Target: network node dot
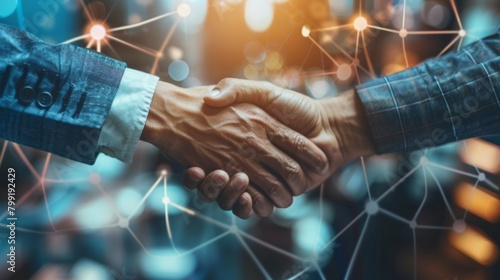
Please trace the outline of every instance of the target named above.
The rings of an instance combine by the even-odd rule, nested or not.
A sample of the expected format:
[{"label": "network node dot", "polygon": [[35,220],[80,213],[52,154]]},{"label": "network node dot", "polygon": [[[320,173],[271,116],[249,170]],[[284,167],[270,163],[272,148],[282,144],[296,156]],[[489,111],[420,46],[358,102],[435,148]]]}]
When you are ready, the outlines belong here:
[{"label": "network node dot", "polygon": [[403,28],[403,30],[402,28],[399,32],[399,36],[402,38],[403,38],[407,37],[408,33],[408,32],[407,30]]},{"label": "network node dot", "polygon": [[232,234],[236,234],[238,231],[238,229],[236,225],[231,225],[233,226],[230,226],[229,230]]},{"label": "network node dot", "polygon": [[191,8],[188,4],[184,3],[181,3],[177,8],[177,12],[179,15],[180,16],[185,18],[189,16],[191,13]]},{"label": "network node dot", "polygon": [[343,81],[348,80],[351,76],[352,72],[351,67],[347,64],[342,64],[338,66],[337,72],[337,76],[339,80]]},{"label": "network node dot", "polygon": [[478,176],[478,180],[481,181],[481,182],[486,180],[486,177],[484,173],[480,173]]},{"label": "network node dot", "polygon": [[167,174],[167,170],[162,170],[161,173],[162,176],[166,176]]},{"label": "network node dot", "polygon": [[368,202],[367,202],[365,206],[365,208],[366,212],[370,215],[372,215],[376,214],[379,210],[379,206],[377,202],[372,200]]},{"label": "network node dot", "polygon": [[123,228],[127,228],[129,225],[129,221],[127,219],[121,218],[120,218],[118,223],[119,227]]},{"label": "network node dot", "polygon": [[428,158],[426,156],[422,156],[420,160],[420,162],[422,165],[426,165],[428,162]]},{"label": "network node dot", "polygon": [[169,197],[165,197],[162,199],[162,203],[166,204],[170,203],[170,198]]},{"label": "network node dot", "polygon": [[466,31],[462,29],[461,29],[458,34],[460,37],[465,37],[466,35]]},{"label": "network node dot", "polygon": [[90,37],[94,40],[99,41],[103,40],[106,36],[107,32],[105,27],[103,25],[99,24],[96,24],[92,26],[90,30]]},{"label": "network node dot", "polygon": [[94,185],[98,185],[100,183],[101,179],[99,174],[97,173],[91,173],[89,177],[89,182]]},{"label": "network node dot", "polygon": [[368,25],[368,23],[366,19],[363,17],[361,16],[355,19],[353,24],[355,29],[358,31],[362,31],[366,29]]},{"label": "network node dot", "polygon": [[159,59],[163,58],[163,56],[164,56],[162,52],[157,52],[155,56]]},{"label": "network node dot", "polygon": [[411,229],[415,229],[417,226],[417,222],[414,220],[412,220],[409,224],[409,225]]},{"label": "network node dot", "polygon": [[310,29],[309,26],[305,25],[302,28],[302,29],[301,33],[303,37],[309,37],[310,33]]},{"label": "network node dot", "polygon": [[465,231],[466,227],[466,223],[462,220],[456,220],[453,225],[453,230],[457,233],[461,233]]}]

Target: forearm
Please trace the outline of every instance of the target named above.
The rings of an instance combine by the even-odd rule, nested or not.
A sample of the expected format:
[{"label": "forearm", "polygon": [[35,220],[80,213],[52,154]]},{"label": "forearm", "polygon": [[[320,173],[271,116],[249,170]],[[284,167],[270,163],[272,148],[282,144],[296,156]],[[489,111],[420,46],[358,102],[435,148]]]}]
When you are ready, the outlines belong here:
[{"label": "forearm", "polygon": [[157,146],[160,145],[159,140],[160,139],[164,142],[168,141],[164,136],[171,134],[175,126],[176,119],[175,114],[175,102],[179,97],[177,93],[182,89],[169,83],[159,81],[154,92],[149,112],[147,116],[146,122],[140,138],[140,140],[150,143]]},{"label": "forearm", "polygon": [[363,106],[357,94],[353,89],[341,95],[320,101],[325,110],[329,122],[328,126],[337,137],[340,149],[343,155],[346,160],[351,160],[358,157],[373,154],[375,151],[372,142]]},{"label": "forearm", "polygon": [[429,60],[414,68],[358,86],[357,88],[365,110],[375,148],[378,153],[406,151],[441,145],[450,142],[475,137],[500,134],[500,35],[497,33],[461,50],[436,59]]},{"label": "forearm", "polygon": [[85,163],[94,163],[98,150],[97,143],[101,130],[114,98],[126,65],[123,63],[88,50],[69,45],[52,46],[23,31],[4,25],[0,25],[0,34],[2,58],[4,62],[0,66],[0,75],[2,75],[0,101],[0,137],[10,141],[29,146]]}]

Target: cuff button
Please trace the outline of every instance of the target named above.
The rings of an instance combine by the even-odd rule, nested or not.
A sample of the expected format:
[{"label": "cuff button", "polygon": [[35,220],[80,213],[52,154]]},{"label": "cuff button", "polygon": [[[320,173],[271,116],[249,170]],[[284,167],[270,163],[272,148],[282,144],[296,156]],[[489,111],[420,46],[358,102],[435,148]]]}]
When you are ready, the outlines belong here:
[{"label": "cuff button", "polygon": [[26,105],[30,104],[34,99],[35,101],[36,96],[35,92],[32,87],[28,86],[25,86],[19,91],[18,96],[18,100],[22,103]]},{"label": "cuff button", "polygon": [[39,93],[37,97],[37,105],[42,108],[46,108],[50,107],[53,103],[53,97],[51,93],[47,92],[41,92],[43,93]]}]

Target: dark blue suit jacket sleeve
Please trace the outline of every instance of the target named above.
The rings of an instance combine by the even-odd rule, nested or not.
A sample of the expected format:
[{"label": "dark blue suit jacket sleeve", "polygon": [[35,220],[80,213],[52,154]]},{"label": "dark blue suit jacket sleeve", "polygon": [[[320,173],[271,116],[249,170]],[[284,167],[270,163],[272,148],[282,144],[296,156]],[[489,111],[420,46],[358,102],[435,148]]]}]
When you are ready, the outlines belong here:
[{"label": "dark blue suit jacket sleeve", "polygon": [[89,50],[69,45],[60,45],[54,46],[46,44],[30,34],[18,29],[0,24],[0,138],[56,154],[77,161],[89,164],[94,163],[98,152],[97,141],[126,67],[125,63],[115,60]]},{"label": "dark blue suit jacket sleeve", "polygon": [[382,153],[413,150],[469,138],[500,134],[500,32],[468,46],[460,50],[446,55],[440,58],[428,60],[418,66],[393,75],[369,82],[358,86],[357,90],[365,108],[373,142],[377,153]]}]

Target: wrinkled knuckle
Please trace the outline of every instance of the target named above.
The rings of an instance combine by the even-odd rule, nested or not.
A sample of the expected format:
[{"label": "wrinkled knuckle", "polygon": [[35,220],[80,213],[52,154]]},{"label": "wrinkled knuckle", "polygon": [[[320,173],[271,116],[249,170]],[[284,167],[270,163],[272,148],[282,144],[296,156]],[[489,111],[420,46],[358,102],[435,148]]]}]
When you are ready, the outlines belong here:
[{"label": "wrinkled knuckle", "polygon": [[285,163],[286,172],[285,177],[287,181],[297,179],[301,171],[301,169],[298,163],[287,160]]},{"label": "wrinkled knuckle", "polygon": [[274,91],[276,86],[272,83],[268,81],[264,81],[263,83],[262,81],[262,89],[266,94],[271,95]]},{"label": "wrinkled knuckle", "polygon": [[269,183],[267,188],[267,192],[270,197],[275,197],[279,195],[281,191],[282,187],[280,186],[282,185],[277,182],[273,182]]},{"label": "wrinkled knuckle", "polygon": [[247,145],[251,146],[255,146],[258,141],[259,137],[254,133],[253,132],[248,134],[247,134],[244,141]]},{"label": "wrinkled knuckle", "polygon": [[297,153],[301,153],[305,151],[306,149],[306,142],[305,137],[297,133],[293,136],[293,145],[295,148],[295,152]]},{"label": "wrinkled knuckle", "polygon": [[265,197],[260,194],[256,194],[252,195],[252,201],[256,208],[260,208],[262,209],[266,208],[267,203]]},{"label": "wrinkled knuckle", "polygon": [[263,123],[262,120],[266,119],[266,115],[262,109],[256,106],[254,106],[247,104],[243,104],[239,106],[241,106],[244,108],[246,116],[247,116],[248,120],[253,122],[259,124]]},{"label": "wrinkled knuckle", "polygon": [[225,78],[223,79],[219,82],[218,87],[222,88],[227,87],[229,87],[235,85],[235,81],[236,82],[234,78]]}]

